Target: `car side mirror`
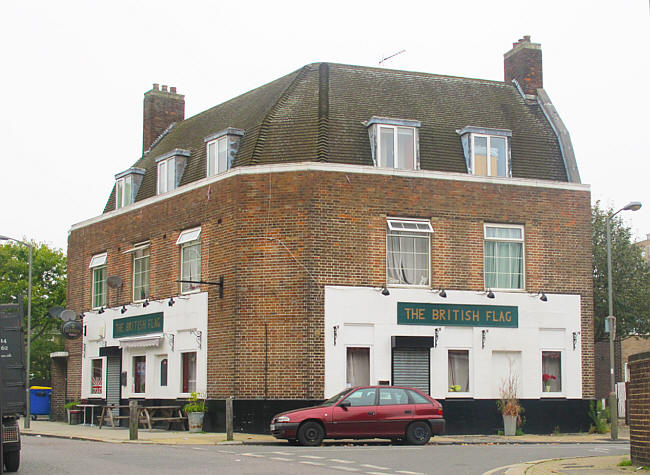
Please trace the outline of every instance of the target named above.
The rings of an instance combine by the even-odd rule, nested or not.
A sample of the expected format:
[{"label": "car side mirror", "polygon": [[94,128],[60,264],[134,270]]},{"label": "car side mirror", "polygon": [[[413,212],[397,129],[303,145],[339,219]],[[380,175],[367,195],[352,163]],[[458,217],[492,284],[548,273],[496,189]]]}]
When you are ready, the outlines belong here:
[{"label": "car side mirror", "polygon": [[351,403],[349,401],[345,400],[346,401],[342,401],[339,405],[339,407],[344,408],[342,409],[347,410],[348,407],[351,407]]}]

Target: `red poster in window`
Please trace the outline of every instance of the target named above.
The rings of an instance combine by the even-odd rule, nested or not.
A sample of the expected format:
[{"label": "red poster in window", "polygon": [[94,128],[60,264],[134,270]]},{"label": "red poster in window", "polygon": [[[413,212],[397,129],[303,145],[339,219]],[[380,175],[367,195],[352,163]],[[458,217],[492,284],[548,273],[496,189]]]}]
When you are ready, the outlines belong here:
[{"label": "red poster in window", "polygon": [[91,394],[101,394],[102,392],[102,381],[101,377],[93,377],[91,383],[92,381],[91,390]]}]

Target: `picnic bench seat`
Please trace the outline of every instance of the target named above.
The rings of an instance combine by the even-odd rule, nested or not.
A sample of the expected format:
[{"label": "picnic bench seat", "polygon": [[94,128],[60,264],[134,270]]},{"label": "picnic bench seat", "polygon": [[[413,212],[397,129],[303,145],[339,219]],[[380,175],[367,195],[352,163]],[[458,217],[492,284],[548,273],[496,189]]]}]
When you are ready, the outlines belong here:
[{"label": "picnic bench seat", "polygon": [[[138,406],[139,413],[138,416],[138,425],[143,424],[146,428],[151,429],[156,422],[166,422],[168,431],[174,423],[183,423],[184,431],[187,424],[187,416],[183,414],[181,406]],[[102,426],[108,419],[114,429],[116,427],[115,422],[121,420],[130,418],[129,414],[125,415],[119,414],[115,416],[114,411],[124,409],[128,411],[130,406],[126,405],[108,405],[102,407],[102,411],[99,417],[99,422],[98,426],[100,430]]]}]

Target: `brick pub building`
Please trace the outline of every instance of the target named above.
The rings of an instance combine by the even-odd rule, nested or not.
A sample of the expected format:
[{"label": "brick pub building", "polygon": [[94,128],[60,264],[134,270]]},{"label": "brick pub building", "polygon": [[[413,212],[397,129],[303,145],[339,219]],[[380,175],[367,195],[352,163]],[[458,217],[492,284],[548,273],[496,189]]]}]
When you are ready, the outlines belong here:
[{"label": "brick pub building", "polygon": [[568,133],[542,87],[541,48],[524,36],[505,56],[505,81],[491,81],[327,63],[312,64],[186,120],[183,95],[156,84],[144,97],[143,156],[119,174],[103,213],[71,227],[68,254],[68,305],[83,317],[84,338],[68,342],[67,397],[114,403],[136,398],[151,404],[182,400],[197,390],[209,400],[204,429],[222,431],[224,399],[233,396],[236,431],[266,431],[273,413],[321,400],[355,384],[402,384],[418,387],[444,402],[449,432],[491,432],[502,426],[495,404],[503,378],[516,376],[529,432],[588,428],[587,402],[594,398],[593,327],[589,186],[581,185]]}]

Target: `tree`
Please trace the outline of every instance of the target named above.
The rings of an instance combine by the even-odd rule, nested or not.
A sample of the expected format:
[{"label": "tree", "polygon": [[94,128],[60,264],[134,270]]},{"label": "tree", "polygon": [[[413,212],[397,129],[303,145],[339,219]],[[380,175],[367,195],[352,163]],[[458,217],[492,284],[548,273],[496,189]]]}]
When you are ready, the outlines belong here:
[{"label": "tree", "polygon": [[[642,257],[640,248],[632,244],[630,228],[625,226],[619,214],[611,220],[611,247],[613,295],[613,311],[617,321],[617,335],[622,337],[631,334],[650,335],[650,266]],[[600,208],[600,202],[596,202],[592,209],[593,257],[595,334],[596,341],[608,337],[604,330],[604,321],[608,314],[607,240],[606,229],[606,218],[616,210]]]},{"label": "tree", "polygon": [[[51,249],[47,245],[32,242],[33,250],[32,283],[31,358],[30,371],[34,382],[46,382],[50,380],[50,352],[62,350],[64,346],[60,332],[61,321],[50,316],[47,311],[54,306],[65,306],[66,296],[66,256],[59,249]],[[29,265],[29,247],[9,241],[0,247],[0,303],[17,303],[22,296],[25,313],[27,308]]]}]

